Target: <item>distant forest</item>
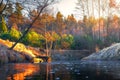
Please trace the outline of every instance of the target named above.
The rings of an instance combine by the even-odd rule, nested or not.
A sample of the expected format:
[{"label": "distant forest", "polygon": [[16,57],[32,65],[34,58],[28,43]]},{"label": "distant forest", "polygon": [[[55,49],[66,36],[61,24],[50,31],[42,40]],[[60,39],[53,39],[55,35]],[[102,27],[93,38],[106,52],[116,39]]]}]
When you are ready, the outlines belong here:
[{"label": "distant forest", "polygon": [[[25,31],[30,25],[34,20],[37,16],[37,19],[32,26],[28,33],[24,36],[20,42],[30,46],[39,47],[43,49],[49,48],[54,49],[61,49],[84,50],[97,51],[95,50],[101,49],[114,43],[120,42],[120,18],[118,14],[119,10],[119,6],[115,0],[89,0],[78,0],[78,2],[76,8],[76,13],[77,13],[83,18],[79,20],[76,20],[73,14],[69,15],[65,18],[61,12],[57,12],[57,14],[55,15],[50,14],[52,10],[47,7],[43,11],[38,17],[39,11],[36,9],[29,10],[29,14],[26,18],[25,13],[23,15],[23,11],[27,8],[23,4],[18,1],[18,2],[13,3],[8,0],[8,4],[7,2],[5,3],[1,1],[0,8],[0,18],[1,18],[0,23],[0,38],[7,40],[16,41],[22,36]],[[101,2],[104,1],[105,3]],[[89,4],[88,3],[91,3],[91,5]],[[40,9],[41,10],[44,6]]]}]

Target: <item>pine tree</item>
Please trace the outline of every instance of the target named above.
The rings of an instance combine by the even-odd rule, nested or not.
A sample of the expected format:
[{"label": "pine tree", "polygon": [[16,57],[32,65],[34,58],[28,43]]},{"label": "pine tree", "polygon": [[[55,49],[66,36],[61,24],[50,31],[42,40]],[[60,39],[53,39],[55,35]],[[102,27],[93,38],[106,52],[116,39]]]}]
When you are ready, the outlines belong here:
[{"label": "pine tree", "polygon": [[0,33],[4,33],[8,31],[5,20],[2,16],[1,18],[0,27]]}]

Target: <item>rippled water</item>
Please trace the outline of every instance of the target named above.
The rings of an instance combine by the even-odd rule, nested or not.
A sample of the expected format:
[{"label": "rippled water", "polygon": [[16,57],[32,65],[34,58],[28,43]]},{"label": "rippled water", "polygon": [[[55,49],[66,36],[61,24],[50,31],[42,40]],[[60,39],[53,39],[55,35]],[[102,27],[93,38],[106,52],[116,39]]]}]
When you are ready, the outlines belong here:
[{"label": "rippled water", "polygon": [[0,80],[120,80],[120,62],[118,61],[69,61],[56,61],[58,62],[44,63],[36,64],[26,63],[12,64],[7,64],[0,66]]}]

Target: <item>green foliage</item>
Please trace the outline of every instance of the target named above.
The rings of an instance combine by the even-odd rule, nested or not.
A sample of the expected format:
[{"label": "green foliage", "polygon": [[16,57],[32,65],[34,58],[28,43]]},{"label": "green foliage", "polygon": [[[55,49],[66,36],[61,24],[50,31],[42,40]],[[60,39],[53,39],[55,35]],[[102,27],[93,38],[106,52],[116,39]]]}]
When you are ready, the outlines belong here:
[{"label": "green foliage", "polygon": [[94,45],[94,41],[90,35],[86,35],[80,36],[76,35],[75,37],[74,35],[74,41],[71,47],[72,49],[76,49],[80,50],[87,49],[87,50],[92,49]]},{"label": "green foliage", "polygon": [[74,36],[74,41],[72,45],[71,44],[71,49],[82,49],[84,44],[84,41],[82,37],[78,36]]},{"label": "green foliage", "polygon": [[40,47],[42,47],[42,45],[43,45],[45,41],[44,36],[40,35],[34,31],[29,31],[31,32],[28,32],[26,36],[23,38],[22,42],[28,45]]},{"label": "green foliage", "polygon": [[13,40],[18,40],[22,34],[20,34],[22,33],[17,30],[13,28],[12,28],[9,33],[10,33],[10,37],[11,36]]},{"label": "green foliage", "polygon": [[74,39],[72,35],[71,34],[67,35],[66,34],[62,35],[62,40],[68,42],[70,44],[74,43],[73,42],[73,38]]},{"label": "green foliage", "polygon": [[66,35],[68,34],[63,34],[61,37],[60,42],[62,43],[60,45],[62,46],[60,47],[66,49],[71,48],[72,45],[74,41],[74,37],[70,34]]},{"label": "green foliage", "polygon": [[12,41],[15,41],[19,39],[22,34],[20,34],[22,33],[17,30],[13,28],[8,32],[4,33],[1,33],[0,37],[3,39],[8,39]]},{"label": "green foliage", "polygon": [[[103,40],[97,39],[94,40],[95,42],[94,43],[96,43],[96,45],[94,45],[99,47],[99,49],[103,49],[105,46],[110,46],[110,44],[112,44],[111,39],[110,42],[109,41],[108,42],[105,42]],[[110,42],[111,42],[111,43]],[[109,44],[109,45],[108,45]]]},{"label": "green foliage", "polygon": [[92,36],[88,35],[86,35],[83,37],[85,41],[86,49],[92,49],[93,43],[93,41]]},{"label": "green foliage", "polygon": [[11,39],[11,37],[9,33],[7,31],[6,33],[2,33],[0,34],[0,38],[4,39],[5,40],[9,39],[10,41]]},{"label": "green foliage", "polygon": [[2,16],[2,21],[0,23],[0,33],[3,33],[8,31],[6,24],[6,23],[3,17]]}]

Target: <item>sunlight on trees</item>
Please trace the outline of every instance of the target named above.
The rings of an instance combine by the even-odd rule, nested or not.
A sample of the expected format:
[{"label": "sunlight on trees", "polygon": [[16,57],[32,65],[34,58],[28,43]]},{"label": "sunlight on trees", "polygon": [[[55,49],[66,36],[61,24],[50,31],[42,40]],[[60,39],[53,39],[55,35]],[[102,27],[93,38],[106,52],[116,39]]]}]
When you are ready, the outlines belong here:
[{"label": "sunlight on trees", "polygon": [[8,31],[5,20],[3,17],[1,17],[2,19],[0,23],[0,33],[4,33]]},{"label": "sunlight on trees", "polygon": [[[8,39],[14,41],[18,40],[22,35],[22,38],[24,39],[20,39],[20,40],[16,42],[23,42],[24,44],[42,48],[45,49],[49,48],[49,50],[54,49],[81,49],[79,50],[85,49],[95,51],[97,45],[100,49],[110,45],[116,42],[120,42],[120,19],[119,14],[118,16],[120,6],[116,2],[115,0],[78,0],[77,7],[76,9],[80,12],[80,20],[76,20],[73,14],[71,14],[66,17],[59,11],[55,14],[54,15],[50,14],[51,12],[48,7],[52,2],[52,0],[48,0],[45,4],[44,0],[43,0],[43,4],[39,4],[33,1],[33,4],[38,4],[36,8],[31,9],[30,6],[25,6],[24,4],[32,4],[30,3],[25,1],[23,5],[19,0],[16,1],[18,2],[14,2],[10,0],[9,4],[8,2],[5,3],[1,2],[0,9],[0,14],[1,18],[0,23],[0,38],[4,39]],[[26,18],[25,14],[21,11],[25,11],[25,10],[28,12]],[[37,1],[40,2],[40,0]],[[5,5],[8,4],[7,6]],[[79,12],[75,12],[78,13],[79,13]]]}]

